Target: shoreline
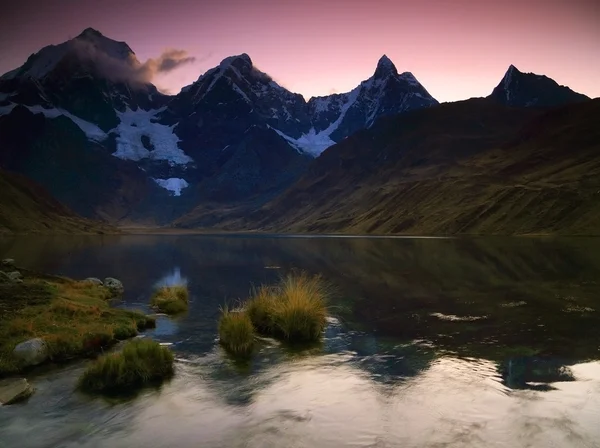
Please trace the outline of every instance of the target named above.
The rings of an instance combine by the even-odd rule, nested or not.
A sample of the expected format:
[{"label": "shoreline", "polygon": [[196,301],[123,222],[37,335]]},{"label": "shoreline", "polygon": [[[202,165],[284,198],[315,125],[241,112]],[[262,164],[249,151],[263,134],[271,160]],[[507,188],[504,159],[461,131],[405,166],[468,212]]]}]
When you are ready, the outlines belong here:
[{"label": "shoreline", "polygon": [[51,363],[58,364],[73,360],[93,358],[121,341],[135,337],[141,332],[155,326],[155,317],[141,312],[111,307],[111,300],[122,294],[122,286],[118,280],[106,278],[104,283],[99,280],[78,280],[32,271],[4,261],[0,268],[0,378],[18,375],[40,366]]}]

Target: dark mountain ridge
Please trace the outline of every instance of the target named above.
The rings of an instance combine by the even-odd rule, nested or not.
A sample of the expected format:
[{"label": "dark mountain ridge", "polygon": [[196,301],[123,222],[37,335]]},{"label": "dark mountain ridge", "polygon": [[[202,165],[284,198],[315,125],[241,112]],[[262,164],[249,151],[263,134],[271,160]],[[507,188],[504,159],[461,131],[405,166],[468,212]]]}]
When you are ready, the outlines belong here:
[{"label": "dark mountain ridge", "polygon": [[[305,174],[287,190],[254,213],[233,219],[223,218],[221,226],[228,230],[253,229],[281,232],[352,233],[443,235],[456,234],[600,234],[600,206],[598,200],[600,165],[600,131],[596,125],[600,116],[600,99],[549,110],[506,107],[488,99],[474,99],[382,119],[371,129],[361,131],[329,149],[311,164]],[[179,219],[176,224],[183,227],[200,227],[207,215],[200,209]]]},{"label": "dark mountain ridge", "polygon": [[[372,153],[373,142],[359,140],[365,135],[381,138],[369,132],[394,134],[384,123],[396,123],[396,115],[409,114],[406,119],[414,129],[405,129],[405,144],[427,149],[425,155],[410,153],[412,166],[435,167],[442,175],[447,159],[469,156],[469,148],[486,149],[492,136],[480,134],[477,123],[507,137],[516,127],[504,128],[505,116],[485,122],[478,102],[467,102],[466,109],[473,126],[450,122],[441,135],[440,123],[429,123],[438,133],[431,134],[411,117],[444,117],[445,111],[410,72],[399,73],[392,61],[384,55],[378,62],[373,75],[350,92],[307,100],[277,84],[269,75],[257,69],[247,54],[229,57],[173,96],[162,95],[150,82],[145,67],[126,43],[113,40],[90,28],[75,38],[61,44],[48,46],[28,58],[24,65],[0,77],[0,167],[26,175],[46,188],[60,201],[85,216],[123,223],[166,224],[182,216],[177,225],[241,225],[242,217],[274,200],[309,170],[350,168],[369,177],[369,169],[380,158],[394,155]],[[520,110],[530,106],[549,107],[588,100],[547,78],[518,72],[513,66],[487,101],[519,107],[512,111],[517,121],[533,112]],[[357,136],[356,159],[365,166],[353,166],[348,155],[334,148]],[[268,225],[254,216],[247,225]],[[330,184],[332,191],[344,191],[344,186]],[[352,173],[336,173],[342,182]],[[355,176],[351,182],[363,183],[368,181]],[[403,169],[406,176],[414,176],[414,170]],[[383,175],[390,166],[383,164]]]}]

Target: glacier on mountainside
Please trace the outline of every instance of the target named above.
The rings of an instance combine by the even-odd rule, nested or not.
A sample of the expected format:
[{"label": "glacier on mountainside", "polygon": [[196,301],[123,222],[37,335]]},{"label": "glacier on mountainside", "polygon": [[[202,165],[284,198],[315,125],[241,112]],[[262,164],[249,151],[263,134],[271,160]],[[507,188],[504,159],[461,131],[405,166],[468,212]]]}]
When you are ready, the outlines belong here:
[{"label": "glacier on mountainside", "polygon": [[188,182],[181,178],[174,178],[162,179],[152,178],[156,183],[163,188],[173,193],[173,196],[181,196],[181,190],[189,186]]},{"label": "glacier on mountainside", "polygon": [[[116,128],[109,132],[117,134],[117,149],[113,155],[122,159],[137,161],[144,159],[149,159],[158,161],[163,160],[173,164],[184,165],[194,161],[177,146],[180,140],[173,131],[175,125],[169,126],[156,122],[156,115],[164,110],[164,108],[148,111],[141,109],[133,110],[126,108],[125,112],[116,111],[117,115],[121,122]],[[153,148],[152,150],[145,148],[142,142],[142,136],[148,137]]]}]

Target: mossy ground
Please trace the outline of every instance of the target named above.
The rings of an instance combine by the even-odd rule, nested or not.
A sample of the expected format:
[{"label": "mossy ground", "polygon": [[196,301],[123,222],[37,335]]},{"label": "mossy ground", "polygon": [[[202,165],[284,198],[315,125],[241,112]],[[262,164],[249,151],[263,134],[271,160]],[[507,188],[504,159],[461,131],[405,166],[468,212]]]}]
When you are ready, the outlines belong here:
[{"label": "mossy ground", "polygon": [[79,387],[86,392],[107,394],[123,392],[130,392],[134,389],[157,383],[172,376],[174,359],[172,352],[167,348],[154,341],[145,339],[135,339],[126,343],[122,351],[101,356],[90,364],[79,380]]},{"label": "mossy ground", "polygon": [[184,285],[174,285],[172,286],[165,286],[158,289],[156,291],[152,297],[150,303],[152,307],[159,311],[169,314],[178,314],[188,310],[189,294],[187,287]]},{"label": "mossy ground", "polygon": [[48,345],[50,360],[58,362],[92,355],[120,340],[134,336],[141,330],[154,325],[154,319],[136,311],[110,308],[108,301],[111,293],[102,286],[97,286],[90,283],[21,271],[25,274],[23,283],[5,282],[0,283],[0,376],[20,371],[21,367],[12,354],[14,347],[19,343],[32,338],[42,338]]}]

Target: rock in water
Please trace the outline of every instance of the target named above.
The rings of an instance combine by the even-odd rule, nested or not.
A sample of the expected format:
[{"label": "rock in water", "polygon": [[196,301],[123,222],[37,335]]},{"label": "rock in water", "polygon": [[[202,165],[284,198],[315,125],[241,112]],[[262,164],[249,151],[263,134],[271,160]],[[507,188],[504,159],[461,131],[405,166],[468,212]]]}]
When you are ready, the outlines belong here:
[{"label": "rock in water", "polygon": [[122,294],[124,292],[124,288],[122,282],[117,279],[109,277],[107,277],[104,281],[104,286],[107,287],[114,296],[118,296]]},{"label": "rock in water", "polygon": [[94,285],[103,286],[103,282],[100,279],[92,277],[90,277],[83,280],[86,282],[94,284]]},{"label": "rock in water", "polygon": [[44,340],[40,338],[35,338],[18,344],[13,351],[13,355],[22,362],[24,366],[30,366],[37,365],[48,359],[48,351],[47,346]]},{"label": "rock in water", "polygon": [[3,259],[0,263],[3,267],[14,267],[15,265],[15,261],[14,259],[6,258],[8,259]]},{"label": "rock in water", "polygon": [[24,400],[32,395],[35,389],[23,378],[10,378],[0,381],[0,405],[9,405]]}]

